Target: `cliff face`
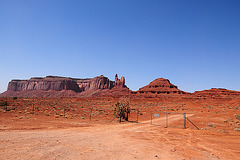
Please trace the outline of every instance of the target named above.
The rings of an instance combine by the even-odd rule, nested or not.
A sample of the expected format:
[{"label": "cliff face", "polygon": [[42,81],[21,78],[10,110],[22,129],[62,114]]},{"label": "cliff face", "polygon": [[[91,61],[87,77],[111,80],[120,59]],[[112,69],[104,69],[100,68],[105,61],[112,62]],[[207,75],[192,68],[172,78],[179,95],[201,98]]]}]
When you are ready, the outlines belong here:
[{"label": "cliff face", "polygon": [[81,91],[91,90],[104,89],[109,89],[113,88],[114,84],[114,82],[109,80],[108,78],[103,76],[102,74],[101,76],[90,79],[77,79],[76,81]]},{"label": "cliff face", "polygon": [[13,80],[9,82],[7,91],[1,94],[0,96],[9,97],[15,96],[20,97],[69,97],[78,97],[101,96],[124,95],[130,92],[128,88],[125,84],[125,78],[118,79],[117,74],[115,77],[115,81],[112,81],[102,75],[97,77],[85,79],[72,78],[64,77],[52,76],[48,76],[43,78],[39,77],[32,78],[28,80]]},{"label": "cliff face", "polygon": [[8,85],[8,91],[20,91],[37,90],[41,90],[45,91],[52,90],[56,91],[67,90],[72,90],[76,92],[80,92],[88,90],[105,89],[110,89],[114,86],[114,82],[110,81],[107,77],[101,76],[90,79],[76,79],[64,77],[50,76],[48,76],[44,78],[32,78],[29,80],[12,80]]},{"label": "cliff face", "polygon": [[80,91],[78,86],[76,82],[70,78],[56,77],[49,76],[45,78],[32,78],[29,80],[12,80],[8,85],[8,91],[18,91],[37,90],[53,90],[57,91],[66,90],[75,90],[73,91],[78,92]]}]

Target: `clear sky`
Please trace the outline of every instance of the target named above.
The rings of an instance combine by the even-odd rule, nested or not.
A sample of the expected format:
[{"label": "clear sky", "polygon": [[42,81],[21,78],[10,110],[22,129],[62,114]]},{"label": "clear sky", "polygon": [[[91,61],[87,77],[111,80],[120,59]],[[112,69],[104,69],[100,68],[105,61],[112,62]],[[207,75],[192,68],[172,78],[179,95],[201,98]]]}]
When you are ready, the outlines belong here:
[{"label": "clear sky", "polygon": [[180,89],[189,92],[213,88],[224,88],[240,91],[240,0],[234,0],[20,0],[0,0],[0,76],[0,92],[4,92],[7,88],[8,82],[12,79],[28,79],[32,77],[44,77],[48,75],[52,75],[79,78],[89,78],[101,75],[106,76],[113,81],[116,73],[120,76],[125,76],[127,86],[133,90],[137,90],[157,78],[167,78]]}]

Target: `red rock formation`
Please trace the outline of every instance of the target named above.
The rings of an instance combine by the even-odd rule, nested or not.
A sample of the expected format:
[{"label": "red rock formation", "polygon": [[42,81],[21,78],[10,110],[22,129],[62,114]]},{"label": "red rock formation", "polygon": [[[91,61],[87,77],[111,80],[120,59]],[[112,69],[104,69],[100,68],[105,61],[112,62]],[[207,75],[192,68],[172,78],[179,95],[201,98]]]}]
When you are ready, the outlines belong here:
[{"label": "red rock formation", "polygon": [[150,83],[149,84],[149,85],[143,87],[138,90],[137,93],[142,94],[184,94],[186,93],[178,89],[178,87],[170,83],[171,82],[167,79],[161,78],[159,78],[155,80]]},{"label": "red rock formation", "polygon": [[212,88],[208,90],[198,91],[196,91],[192,94],[199,97],[221,97],[236,96],[240,96],[240,92],[238,91],[229,90],[221,88]]},{"label": "red rock formation", "polygon": [[108,79],[108,78],[103,76],[102,74],[101,76],[93,78],[89,86],[90,87],[85,89],[88,90],[104,89],[109,89],[113,88],[114,84],[113,82]]},{"label": "red rock formation", "polygon": [[0,95],[0,97],[15,97],[13,96],[22,97],[80,97],[103,96],[112,96],[116,97],[127,96],[131,94],[134,96],[151,97],[155,97],[165,95],[165,97],[168,95],[173,96],[177,96],[181,95],[186,94],[187,98],[206,98],[223,97],[227,98],[229,97],[240,96],[240,92],[223,89],[219,89],[213,88],[209,90],[197,91],[191,94],[180,90],[167,79],[159,78],[153,81],[146,86],[142,87],[138,91],[134,92],[130,90],[125,84],[125,80],[124,76],[119,79],[117,73],[115,76],[115,82],[110,80],[102,75],[94,78],[82,79],[63,77],[52,76],[48,76],[43,78],[36,77],[28,80],[12,80],[8,85],[8,90]]},{"label": "red rock formation", "polygon": [[99,96],[104,96],[119,95],[128,93],[129,90],[125,84],[125,78],[123,77],[119,80],[116,74],[115,82],[110,80],[102,75],[94,78],[82,79],[64,77],[48,76],[43,78],[39,77],[35,78],[32,78],[28,80],[12,80],[8,85],[8,90],[0,95],[0,96],[9,97],[17,96],[22,97],[33,97],[37,96],[46,97],[70,96],[79,97]]},{"label": "red rock formation", "polygon": [[17,91],[36,90],[53,90],[57,91],[66,90],[72,90],[76,92],[78,92],[80,91],[78,86],[76,82],[72,79],[71,78],[48,76],[44,78],[32,78],[29,80],[12,80],[8,85],[8,91]]},{"label": "red rock formation", "polygon": [[121,79],[118,79],[118,75],[116,73],[115,77],[115,81],[114,88],[118,89],[121,88],[127,88],[127,86],[125,84],[125,79],[122,75]]},{"label": "red rock formation", "polygon": [[102,74],[101,76],[90,79],[75,79],[81,91],[93,90],[102,89],[109,89],[113,88],[114,84],[114,82],[109,80],[108,78],[103,76]]},{"label": "red rock formation", "polygon": [[57,91],[66,90],[72,90],[76,92],[80,92],[88,90],[105,89],[111,89],[114,85],[112,81],[110,81],[107,77],[101,76],[90,79],[76,79],[64,77],[50,76],[48,76],[44,78],[32,78],[29,80],[12,80],[8,85],[8,91],[21,91],[38,90],[42,90],[46,91],[51,90]]}]

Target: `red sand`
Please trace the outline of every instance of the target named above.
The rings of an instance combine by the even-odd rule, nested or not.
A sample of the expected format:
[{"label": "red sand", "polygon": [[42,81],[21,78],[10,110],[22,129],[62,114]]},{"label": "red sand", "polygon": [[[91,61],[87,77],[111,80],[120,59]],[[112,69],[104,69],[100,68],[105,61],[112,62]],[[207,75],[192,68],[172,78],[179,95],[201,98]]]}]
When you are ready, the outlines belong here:
[{"label": "red sand", "polygon": [[[114,118],[113,113],[114,104],[120,99],[114,98],[107,97],[103,98],[87,98],[83,99],[79,98],[19,98],[15,99],[11,98],[0,98],[0,101],[7,101],[9,105],[7,109],[3,106],[0,112],[0,159],[165,159],[239,159],[240,133],[236,131],[240,126],[239,120],[235,118],[234,114],[240,114],[240,98],[199,98],[175,97],[147,98],[130,98],[130,105],[133,110],[130,116],[130,120],[133,121],[137,119],[137,115],[136,111],[140,110],[138,117],[139,123],[134,123],[126,122],[119,124],[115,118],[111,123],[110,121]],[[191,123],[187,122],[187,129],[183,129],[183,119],[182,114],[168,114],[168,121],[169,128],[150,124],[151,118],[151,112],[156,113],[155,111],[177,112],[182,113],[186,112],[187,117],[201,130],[197,130]],[[165,115],[153,119],[154,124],[161,124],[165,125]],[[92,107],[91,121],[89,120],[91,109]]]}]

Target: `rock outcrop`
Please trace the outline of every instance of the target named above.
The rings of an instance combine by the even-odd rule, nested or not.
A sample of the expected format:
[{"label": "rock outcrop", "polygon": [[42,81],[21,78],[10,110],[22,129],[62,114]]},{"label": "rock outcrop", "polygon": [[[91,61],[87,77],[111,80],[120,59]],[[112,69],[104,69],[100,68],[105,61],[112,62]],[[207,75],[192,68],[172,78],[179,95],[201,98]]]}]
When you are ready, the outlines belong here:
[{"label": "rock outcrop", "polygon": [[131,91],[125,84],[125,77],[122,76],[119,80],[117,73],[115,76],[115,81],[111,81],[106,77],[102,75],[97,77],[84,79],[66,77],[52,76],[48,76],[43,78],[39,77],[32,78],[28,80],[13,80],[9,82],[7,91],[1,94],[0,93],[0,97],[64,97],[92,97],[97,96],[101,97],[105,96],[116,97],[128,96],[153,97],[177,97],[179,96],[187,98],[197,98],[195,99],[204,98],[217,98],[240,97],[240,92],[219,88],[213,88],[209,90],[197,91],[193,93],[184,92],[174,85],[167,79],[159,78],[153,81],[147,85],[141,88],[137,91]]},{"label": "rock outcrop", "polygon": [[35,96],[48,97],[71,96],[78,97],[99,96],[109,95],[113,93],[116,95],[123,94],[119,92],[124,92],[124,94],[129,91],[129,90],[125,84],[125,78],[123,77],[119,80],[116,74],[115,81],[112,81],[102,75],[97,77],[91,78],[83,79],[64,77],[55,76],[39,77],[32,78],[28,80],[13,80],[9,82],[7,91],[1,94],[0,96],[9,97],[15,96],[24,97],[37,97]]},{"label": "rock outcrop", "polygon": [[76,92],[80,92],[79,86],[77,85],[76,81],[70,78],[60,77],[52,76],[48,76],[44,78],[36,77],[37,78],[32,78],[29,80],[12,80],[8,85],[8,91],[18,91],[37,90],[46,90],[44,91],[51,90],[59,91],[64,90],[72,90]]},{"label": "rock outcrop", "polygon": [[84,91],[90,90],[105,89],[109,89],[113,88],[114,84],[114,82],[109,80],[108,78],[103,76],[103,75],[90,79],[75,79],[79,87],[81,92]]},{"label": "rock outcrop", "polygon": [[212,88],[208,90],[198,91],[196,91],[192,94],[199,97],[226,97],[231,96],[229,97],[236,96],[240,96],[240,92],[238,91],[229,90],[222,88]]},{"label": "rock outcrop", "polygon": [[179,90],[177,86],[173,85],[168,79],[160,78],[159,78],[155,80],[148,84],[148,85],[141,88],[136,92],[139,94],[186,94],[186,92]]},{"label": "rock outcrop", "polygon": [[45,91],[52,90],[56,91],[67,90],[72,90],[76,92],[80,92],[88,90],[106,89],[110,89],[114,87],[114,82],[109,80],[108,78],[101,75],[101,76],[90,79],[77,79],[65,77],[52,76],[48,76],[44,78],[36,77],[37,78],[32,78],[29,80],[12,80],[8,85],[8,91],[20,91],[37,90],[41,90]]},{"label": "rock outcrop", "polygon": [[127,88],[127,86],[125,84],[125,77],[122,76],[121,79],[119,79],[117,73],[115,76],[115,81],[114,88],[118,89],[121,88]]}]

